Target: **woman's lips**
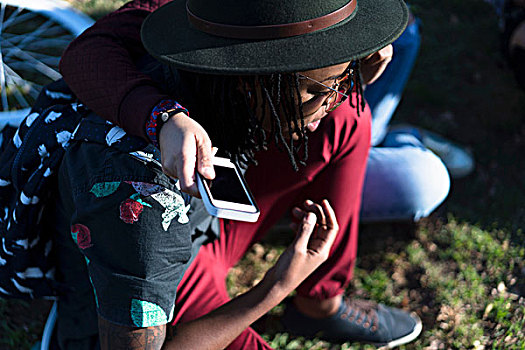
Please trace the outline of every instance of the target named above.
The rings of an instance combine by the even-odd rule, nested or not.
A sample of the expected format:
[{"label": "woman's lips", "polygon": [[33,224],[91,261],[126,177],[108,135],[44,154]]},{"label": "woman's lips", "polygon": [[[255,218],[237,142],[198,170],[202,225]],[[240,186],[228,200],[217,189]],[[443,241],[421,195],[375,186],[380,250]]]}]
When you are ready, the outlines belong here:
[{"label": "woman's lips", "polygon": [[308,124],[307,124],[306,128],[311,132],[315,131],[318,127],[321,121],[320,118],[319,120],[312,122]]},{"label": "woman's lips", "polygon": [[317,111],[309,115],[304,116],[305,119],[311,119],[309,120],[314,120],[312,121],[306,125],[306,129],[311,132],[315,131],[318,127],[321,121],[327,114],[325,108],[321,108]]}]

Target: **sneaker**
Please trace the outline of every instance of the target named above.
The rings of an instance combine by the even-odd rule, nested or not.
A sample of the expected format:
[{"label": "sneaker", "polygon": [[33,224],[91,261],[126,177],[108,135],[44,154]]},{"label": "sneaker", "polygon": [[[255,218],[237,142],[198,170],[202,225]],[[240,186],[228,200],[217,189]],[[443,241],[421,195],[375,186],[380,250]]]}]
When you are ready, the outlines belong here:
[{"label": "sneaker", "polygon": [[447,139],[433,132],[409,125],[404,124],[391,128],[391,131],[405,131],[417,137],[421,141],[424,146],[436,154],[444,163],[451,177],[456,179],[464,177],[470,174],[474,169],[474,159],[470,152],[463,147],[458,145]]},{"label": "sneaker", "polygon": [[299,312],[292,302],[288,299],[282,320],[283,324],[287,331],[294,335],[312,338],[317,337],[332,343],[359,342],[367,343],[388,348],[396,347],[414,340],[422,332],[422,323],[417,315],[408,313],[399,309],[387,307],[381,304],[365,300],[348,300],[344,297],[338,312],[331,317],[320,319],[312,318]]}]

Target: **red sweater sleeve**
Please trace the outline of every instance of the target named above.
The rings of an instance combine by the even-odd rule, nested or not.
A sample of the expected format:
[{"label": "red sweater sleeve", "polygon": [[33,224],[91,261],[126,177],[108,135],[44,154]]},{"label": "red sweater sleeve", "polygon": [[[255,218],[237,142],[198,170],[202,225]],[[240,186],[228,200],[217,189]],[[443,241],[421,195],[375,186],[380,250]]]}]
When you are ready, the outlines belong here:
[{"label": "red sweater sleeve", "polygon": [[140,29],[143,21],[147,15],[171,0],[134,0],[101,19],[72,42],[66,50],[60,62],[60,70],[66,82],[83,103],[104,118],[120,126],[129,133],[148,140],[145,129],[145,123],[155,105],[164,99],[168,98],[152,80],[136,68],[135,61],[146,54],[140,38]]}]

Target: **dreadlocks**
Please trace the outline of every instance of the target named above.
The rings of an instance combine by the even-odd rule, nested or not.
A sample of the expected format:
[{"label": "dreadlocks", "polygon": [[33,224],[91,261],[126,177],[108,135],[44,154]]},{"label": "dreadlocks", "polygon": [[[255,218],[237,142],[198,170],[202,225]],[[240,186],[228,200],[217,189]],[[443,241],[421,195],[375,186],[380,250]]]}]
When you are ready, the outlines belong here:
[{"label": "dreadlocks", "polygon": [[[245,168],[250,164],[256,164],[255,152],[266,149],[272,140],[280,150],[286,152],[294,170],[299,171],[298,164],[305,165],[308,158],[308,136],[306,131],[299,85],[299,75],[295,73],[277,73],[269,75],[247,76],[231,76],[213,75],[181,71],[177,72],[168,67],[168,81],[173,80],[174,73],[180,77],[181,94],[182,102],[189,106],[193,117],[201,124],[208,133],[214,145],[226,152],[227,156]],[[357,93],[356,105],[350,102],[353,107],[360,105],[364,109],[363,92],[358,60],[349,74]],[[263,124],[270,127],[268,133],[263,129]],[[282,133],[285,129],[288,134],[286,138]],[[285,115],[284,121],[279,117]],[[296,134],[296,141],[292,136]]]}]

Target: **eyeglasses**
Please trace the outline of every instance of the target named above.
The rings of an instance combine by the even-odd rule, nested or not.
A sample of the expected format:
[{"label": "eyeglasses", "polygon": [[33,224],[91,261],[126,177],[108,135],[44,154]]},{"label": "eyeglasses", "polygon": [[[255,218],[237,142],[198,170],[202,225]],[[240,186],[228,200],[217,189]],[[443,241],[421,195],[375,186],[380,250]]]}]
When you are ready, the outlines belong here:
[{"label": "eyeglasses", "polygon": [[[323,101],[322,105],[326,105],[326,111],[330,112],[334,110],[338,107],[349,97],[348,92],[353,87],[353,83],[350,77],[352,71],[351,64],[339,77],[335,78],[334,82],[331,87],[324,84],[314,79],[304,75],[298,73],[299,77],[305,78],[318,84],[330,90],[330,91],[325,93],[325,97]],[[315,111],[321,106],[317,105]]]}]

